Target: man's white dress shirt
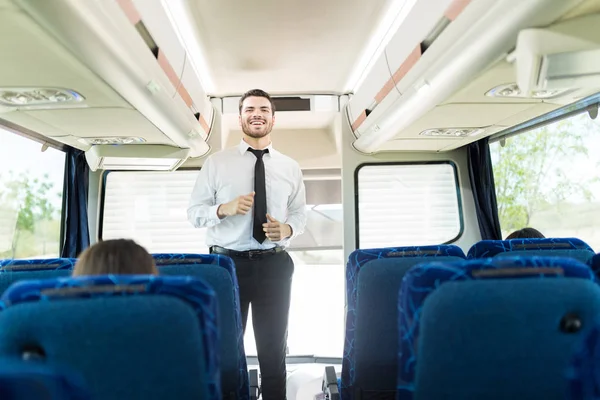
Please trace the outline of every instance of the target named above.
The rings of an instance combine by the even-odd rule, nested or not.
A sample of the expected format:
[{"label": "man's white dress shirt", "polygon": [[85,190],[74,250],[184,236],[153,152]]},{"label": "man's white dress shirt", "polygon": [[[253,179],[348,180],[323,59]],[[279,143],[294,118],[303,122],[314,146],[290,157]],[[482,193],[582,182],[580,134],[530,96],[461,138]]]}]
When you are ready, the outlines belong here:
[{"label": "man's white dress shirt", "polygon": [[307,217],[305,188],[301,171],[298,162],[272,148],[272,144],[268,146],[269,153],[264,154],[267,212],[276,220],[290,225],[292,229],[292,237],[274,243],[267,238],[261,245],[253,237],[253,208],[244,215],[235,215],[219,219],[217,212],[219,205],[227,203],[239,196],[249,194],[254,191],[254,169],[257,157],[247,149],[251,147],[243,139],[239,145],[210,155],[206,160],[200,171],[191,196],[188,211],[188,220],[197,228],[208,227],[206,243],[209,247],[214,245],[238,251],[273,248],[277,245],[287,248],[290,240],[304,232]]}]

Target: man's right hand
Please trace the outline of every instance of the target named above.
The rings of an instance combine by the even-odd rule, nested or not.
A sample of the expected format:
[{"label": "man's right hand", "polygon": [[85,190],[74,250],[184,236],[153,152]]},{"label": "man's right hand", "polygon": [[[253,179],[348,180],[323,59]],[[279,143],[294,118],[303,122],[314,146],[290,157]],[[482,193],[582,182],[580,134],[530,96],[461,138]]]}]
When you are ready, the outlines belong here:
[{"label": "man's right hand", "polygon": [[217,210],[217,214],[220,219],[224,218],[228,216],[239,215],[243,215],[252,209],[255,191],[251,193],[246,195],[239,196],[230,202],[220,205]]}]

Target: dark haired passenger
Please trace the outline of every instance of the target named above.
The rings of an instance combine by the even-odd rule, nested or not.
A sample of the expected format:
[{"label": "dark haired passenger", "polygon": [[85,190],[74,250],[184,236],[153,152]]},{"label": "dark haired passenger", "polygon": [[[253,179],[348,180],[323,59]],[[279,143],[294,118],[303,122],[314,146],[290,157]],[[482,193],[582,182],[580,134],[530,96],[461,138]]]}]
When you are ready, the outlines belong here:
[{"label": "dark haired passenger", "polygon": [[512,233],[508,236],[507,236],[506,240],[515,239],[541,238],[545,238],[545,237],[542,233],[535,229],[533,228],[527,227],[520,230],[518,230]]},{"label": "dark haired passenger", "polygon": [[76,264],[72,276],[93,275],[126,274],[159,275],[154,260],[147,250],[132,240],[126,239],[116,239],[112,240],[101,241],[86,249],[80,256]]}]

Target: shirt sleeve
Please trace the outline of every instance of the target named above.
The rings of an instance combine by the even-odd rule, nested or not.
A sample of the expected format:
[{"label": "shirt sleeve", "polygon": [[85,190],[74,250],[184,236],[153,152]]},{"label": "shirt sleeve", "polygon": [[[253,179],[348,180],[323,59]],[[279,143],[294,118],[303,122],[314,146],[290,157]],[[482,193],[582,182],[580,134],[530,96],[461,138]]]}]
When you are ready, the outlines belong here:
[{"label": "shirt sleeve", "polygon": [[199,173],[191,195],[187,212],[189,222],[196,228],[209,227],[216,225],[222,221],[217,214],[217,210],[220,204],[216,204],[216,195],[213,160],[210,156],[204,163]]},{"label": "shirt sleeve", "polygon": [[292,229],[292,236],[286,239],[288,241],[293,239],[304,232],[307,219],[306,202],[306,195],[302,172],[298,165],[296,172],[296,181],[295,188],[288,203],[288,216],[286,222]]}]

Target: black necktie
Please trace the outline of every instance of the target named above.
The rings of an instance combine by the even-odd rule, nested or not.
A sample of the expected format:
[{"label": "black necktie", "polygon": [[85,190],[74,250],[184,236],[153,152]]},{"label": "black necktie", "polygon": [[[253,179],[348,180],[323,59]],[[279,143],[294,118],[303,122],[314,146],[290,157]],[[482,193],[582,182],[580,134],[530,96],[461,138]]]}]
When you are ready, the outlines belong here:
[{"label": "black necktie", "polygon": [[253,236],[259,243],[263,243],[266,238],[266,236],[262,225],[267,222],[267,206],[266,195],[265,172],[263,157],[264,153],[268,152],[268,149],[262,150],[257,150],[249,148],[248,150],[252,152],[256,156],[254,184],[254,203],[253,226]]}]

